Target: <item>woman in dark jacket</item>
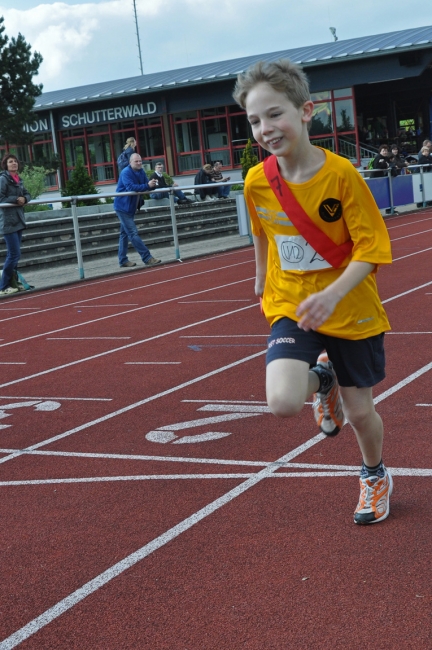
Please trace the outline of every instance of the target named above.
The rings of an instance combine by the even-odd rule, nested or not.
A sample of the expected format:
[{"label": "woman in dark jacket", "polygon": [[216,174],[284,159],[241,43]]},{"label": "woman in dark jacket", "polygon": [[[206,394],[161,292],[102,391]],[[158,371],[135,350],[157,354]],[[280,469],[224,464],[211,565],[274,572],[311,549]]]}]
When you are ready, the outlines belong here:
[{"label": "woman in dark jacket", "polygon": [[12,203],[13,207],[0,208],[0,235],[4,237],[7,248],[7,253],[0,282],[0,297],[16,293],[18,289],[10,285],[16,271],[21,254],[20,248],[23,231],[26,227],[23,206],[31,200],[31,196],[25,188],[21,179],[18,174],[19,162],[16,156],[12,154],[6,154],[1,161],[0,186],[0,203]]},{"label": "woman in dark jacket", "polygon": [[[213,169],[212,164],[205,164],[201,170],[196,174],[194,181],[194,185],[202,185],[207,184],[209,185],[213,183],[211,176]],[[213,187],[206,188],[202,187],[195,190],[195,195],[200,197],[202,201],[216,200],[217,188]]]}]

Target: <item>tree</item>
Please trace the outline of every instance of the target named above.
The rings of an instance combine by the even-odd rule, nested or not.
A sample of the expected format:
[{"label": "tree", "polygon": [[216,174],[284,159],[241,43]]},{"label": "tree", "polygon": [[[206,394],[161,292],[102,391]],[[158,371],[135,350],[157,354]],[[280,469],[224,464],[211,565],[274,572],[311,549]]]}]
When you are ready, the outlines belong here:
[{"label": "tree", "polygon": [[25,124],[35,121],[35,115],[32,111],[36,99],[41,93],[43,86],[32,83],[33,76],[38,74],[39,67],[42,61],[42,56],[36,52],[32,55],[30,46],[20,33],[17,38],[9,38],[5,33],[4,18],[0,16],[0,134],[2,139],[12,144],[24,144],[31,141],[32,136],[24,131]]},{"label": "tree", "polygon": [[[83,195],[98,194],[99,190],[95,186],[93,179],[89,175],[86,168],[83,163],[82,158],[79,158],[70,179],[66,183],[65,188],[61,191],[62,196],[76,196]],[[95,205],[100,203],[100,199],[88,199],[90,200],[78,201],[76,206]],[[67,203],[65,207],[69,207],[69,203]]]},{"label": "tree", "polygon": [[249,138],[240,160],[242,167],[242,177],[244,181],[250,168],[258,164],[259,162],[258,158],[255,154],[253,149],[251,140]]},{"label": "tree", "polygon": [[30,168],[30,167],[26,165],[20,174],[23,181],[25,187],[30,194],[32,199],[37,199],[45,190],[45,179],[46,173],[44,168],[35,166]]}]

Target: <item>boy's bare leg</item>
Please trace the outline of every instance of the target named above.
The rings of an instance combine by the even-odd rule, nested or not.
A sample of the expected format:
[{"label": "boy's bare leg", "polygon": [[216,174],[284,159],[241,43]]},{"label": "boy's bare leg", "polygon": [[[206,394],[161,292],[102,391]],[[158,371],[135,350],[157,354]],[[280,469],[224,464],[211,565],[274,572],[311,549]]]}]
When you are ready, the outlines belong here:
[{"label": "boy's bare leg", "polygon": [[375,410],[372,394],[372,388],[340,387],[340,391],[342,396],[344,415],[353,428],[366,466],[373,467],[378,465],[382,459],[383,437],[383,426],[381,418]]},{"label": "boy's bare leg", "polygon": [[267,366],[266,377],[266,389],[267,401],[270,409],[273,414],[279,417],[289,417],[297,415],[302,409],[306,400],[319,389],[319,380],[317,375],[309,370],[309,364],[303,361],[285,358],[272,360]]}]

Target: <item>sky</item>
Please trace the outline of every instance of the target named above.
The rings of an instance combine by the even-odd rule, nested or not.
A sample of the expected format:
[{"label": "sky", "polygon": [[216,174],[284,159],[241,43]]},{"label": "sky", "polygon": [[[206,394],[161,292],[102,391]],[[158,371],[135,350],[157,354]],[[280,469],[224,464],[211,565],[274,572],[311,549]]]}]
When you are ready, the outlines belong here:
[{"label": "sky", "polygon": [[[413,4],[395,0],[284,0],[136,0],[136,6],[144,74],[304,46],[333,42],[329,27],[334,27],[340,40],[432,25],[432,0],[418,0]],[[66,0],[62,2],[41,2],[37,0],[16,0],[12,7],[10,0],[0,0],[0,16],[4,17],[6,34],[10,37],[22,34],[33,50],[41,53],[44,59],[35,82],[42,83],[44,92],[140,75],[140,70],[133,4],[133,0]]]}]

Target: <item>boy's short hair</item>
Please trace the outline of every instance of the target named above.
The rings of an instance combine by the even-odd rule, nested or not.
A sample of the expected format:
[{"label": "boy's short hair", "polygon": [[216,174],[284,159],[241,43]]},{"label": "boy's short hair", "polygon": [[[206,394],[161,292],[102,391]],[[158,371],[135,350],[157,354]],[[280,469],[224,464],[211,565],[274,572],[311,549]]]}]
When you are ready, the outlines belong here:
[{"label": "boy's short hair", "polygon": [[286,95],[296,108],[300,108],[305,102],[310,100],[310,96],[309,83],[306,75],[301,67],[287,59],[281,59],[275,62],[259,61],[247,69],[245,72],[238,75],[233,94],[234,99],[244,110],[246,106],[246,99],[249,92],[259,83],[267,83],[276,91]]},{"label": "boy's short hair", "polygon": [[211,164],[206,164],[203,166],[203,170],[206,171],[212,171],[213,168]]}]

